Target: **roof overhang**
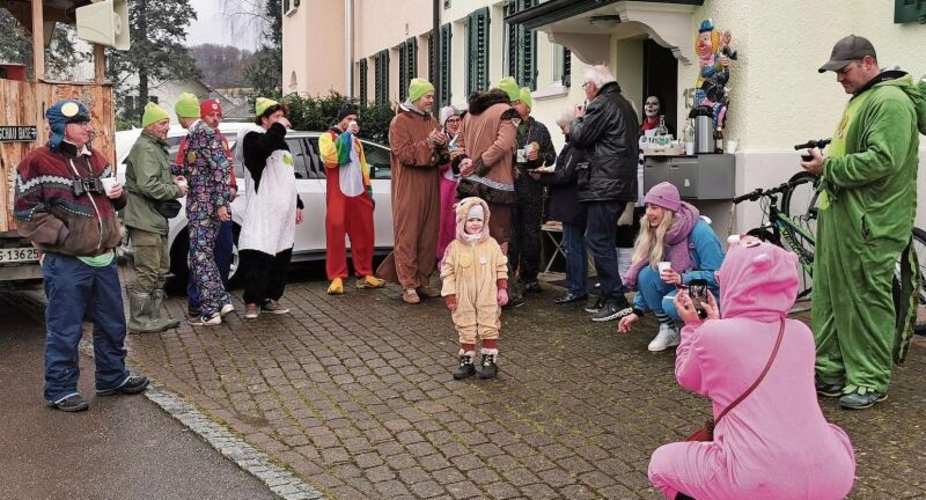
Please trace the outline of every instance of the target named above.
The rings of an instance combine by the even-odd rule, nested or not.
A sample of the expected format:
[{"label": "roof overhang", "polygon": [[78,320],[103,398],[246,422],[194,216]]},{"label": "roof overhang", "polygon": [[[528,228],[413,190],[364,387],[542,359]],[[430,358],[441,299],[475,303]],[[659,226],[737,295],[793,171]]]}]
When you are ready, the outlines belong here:
[{"label": "roof overhang", "polygon": [[[74,12],[76,8],[91,4],[92,0],[46,0],[42,2],[44,22],[58,22],[72,25],[75,21]],[[0,0],[0,8],[5,8],[16,18],[25,29],[31,31],[32,25],[32,2],[35,0]]]},{"label": "roof overhang", "polygon": [[672,51],[676,58],[684,64],[691,64],[687,48],[691,47],[695,36],[693,16],[694,11],[703,4],[703,0],[659,0],[639,1],[617,0],[550,0],[529,9],[507,16],[504,21],[511,24],[517,24],[546,33],[551,41],[566,46],[586,64],[603,64],[610,60],[610,40],[612,36],[618,39],[646,36]]}]

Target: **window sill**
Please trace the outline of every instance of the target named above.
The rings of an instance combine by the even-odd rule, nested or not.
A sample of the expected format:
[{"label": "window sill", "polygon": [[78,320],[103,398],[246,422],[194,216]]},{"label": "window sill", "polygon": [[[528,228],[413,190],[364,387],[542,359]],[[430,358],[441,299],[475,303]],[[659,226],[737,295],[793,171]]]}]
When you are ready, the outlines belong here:
[{"label": "window sill", "polygon": [[558,98],[568,96],[571,87],[566,87],[560,84],[554,84],[549,87],[532,92],[532,98],[535,100],[544,100]]}]

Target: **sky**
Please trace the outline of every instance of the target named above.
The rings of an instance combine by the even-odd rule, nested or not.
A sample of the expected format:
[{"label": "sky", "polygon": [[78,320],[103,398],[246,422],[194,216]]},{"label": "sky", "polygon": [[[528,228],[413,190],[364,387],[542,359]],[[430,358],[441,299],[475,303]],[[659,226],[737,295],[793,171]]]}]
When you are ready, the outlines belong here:
[{"label": "sky", "polygon": [[232,45],[242,49],[255,51],[257,47],[256,36],[246,33],[238,33],[233,36],[223,14],[223,0],[190,0],[191,5],[197,13],[198,18],[189,25],[186,45],[191,46],[206,43],[211,43],[223,45]]}]

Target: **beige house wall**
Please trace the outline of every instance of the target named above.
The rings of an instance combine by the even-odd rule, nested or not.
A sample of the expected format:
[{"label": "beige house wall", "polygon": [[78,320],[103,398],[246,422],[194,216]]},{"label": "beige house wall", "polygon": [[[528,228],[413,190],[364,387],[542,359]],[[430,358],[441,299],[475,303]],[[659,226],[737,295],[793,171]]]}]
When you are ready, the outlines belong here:
[{"label": "beige house wall", "polygon": [[[301,0],[300,5],[292,15],[284,15],[282,20],[283,32],[283,79],[284,93],[294,92],[311,95],[326,95],[331,89],[343,93],[345,89],[346,64],[345,59],[344,1]],[[291,84],[295,74],[295,85]]]}]

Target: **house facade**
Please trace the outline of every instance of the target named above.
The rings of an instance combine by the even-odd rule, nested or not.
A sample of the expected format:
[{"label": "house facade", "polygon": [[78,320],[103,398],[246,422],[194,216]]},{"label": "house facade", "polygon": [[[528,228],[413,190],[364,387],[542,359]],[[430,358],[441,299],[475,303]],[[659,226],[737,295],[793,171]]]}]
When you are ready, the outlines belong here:
[{"label": "house facade", "polygon": [[[810,3],[797,0],[675,0],[653,1],[601,0],[439,0],[440,49],[431,51],[434,0],[347,0],[340,2],[301,1],[301,5],[284,17],[284,90],[316,95],[333,90],[368,101],[395,103],[404,99],[408,80],[419,75],[438,83],[440,104],[464,105],[469,92],[486,89],[509,74],[533,90],[534,117],[548,125],[558,148],[563,141],[553,121],[564,110],[584,101],[583,72],[592,64],[608,64],[627,96],[639,108],[651,92],[666,98],[666,121],[682,133],[698,71],[695,43],[702,21],[710,19],[718,30],[730,30],[738,58],[731,63],[731,79],[726,85],[730,102],[725,129],[726,140],[736,140],[734,193],[738,194],[783,182],[800,169],[793,144],[831,136],[848,98],[831,73],[819,74],[816,69],[828,59],[834,42],[851,33],[869,38],[877,49],[881,66],[896,65],[920,78],[926,71],[926,61],[917,48],[926,46],[926,3],[913,0],[818,0]],[[746,203],[732,210],[728,199],[695,203],[714,220],[714,229],[722,236],[754,226],[762,215],[756,204]],[[918,225],[926,227],[926,205],[918,206]],[[430,73],[432,57],[438,59],[441,69],[439,77]],[[920,192],[926,192],[926,181],[920,178]],[[926,151],[921,152],[921,165],[926,167]]]}]

